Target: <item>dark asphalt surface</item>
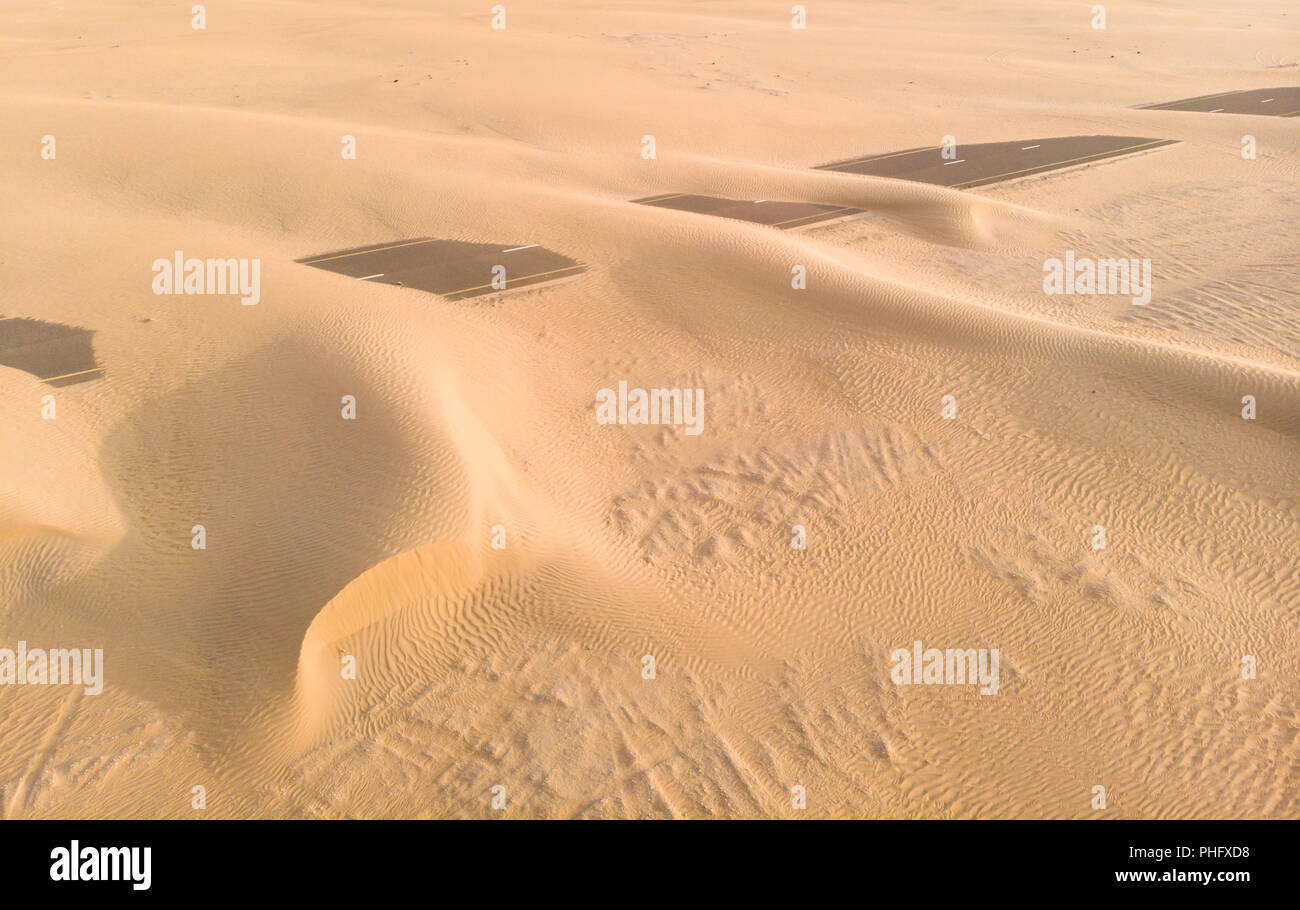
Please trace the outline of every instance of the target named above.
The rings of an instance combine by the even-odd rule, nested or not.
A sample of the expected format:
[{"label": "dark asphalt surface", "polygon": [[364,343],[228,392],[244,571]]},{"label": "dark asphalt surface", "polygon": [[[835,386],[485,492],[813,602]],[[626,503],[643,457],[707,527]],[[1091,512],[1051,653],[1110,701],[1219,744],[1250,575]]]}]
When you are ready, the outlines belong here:
[{"label": "dark asphalt surface", "polygon": [[51,323],[25,318],[0,319],[0,365],[28,372],[53,386],[63,386],[101,378],[104,370],[96,365],[93,349],[93,330]]},{"label": "dark asphalt surface", "polygon": [[913,180],[952,188],[970,188],[1146,151],[1173,144],[1174,140],[1153,139],[1140,137],[1096,135],[1062,137],[960,145],[956,147],[955,158],[943,158],[942,147],[912,149],[821,165],[818,169],[840,172]]},{"label": "dark asphalt surface", "polygon": [[1287,117],[1300,116],[1300,87],[1279,87],[1281,88],[1234,91],[1142,106],[1146,110],[1171,110],[1216,113],[1247,114]]},{"label": "dark asphalt surface", "polygon": [[[369,246],[304,258],[295,261],[358,279],[418,289],[454,299],[459,299],[496,293],[580,274],[586,268],[574,260],[534,244],[505,245],[468,243],[460,241],[420,238]],[[493,287],[495,266],[504,267],[504,287]]]}]

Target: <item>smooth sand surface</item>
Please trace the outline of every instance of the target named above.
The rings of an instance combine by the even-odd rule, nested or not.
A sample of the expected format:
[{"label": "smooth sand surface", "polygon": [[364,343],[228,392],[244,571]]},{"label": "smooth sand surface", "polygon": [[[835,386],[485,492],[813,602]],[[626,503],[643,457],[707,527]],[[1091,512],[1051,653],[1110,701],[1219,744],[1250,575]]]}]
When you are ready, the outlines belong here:
[{"label": "smooth sand surface", "polygon": [[[24,371],[0,367],[0,647],[103,648],[105,690],[18,684],[0,690],[0,804],[4,817],[1295,817],[1300,814],[1300,194],[1300,129],[1294,119],[1134,109],[1137,104],[1294,82],[1300,18],[1289,1],[1112,6],[1106,30],[1093,30],[1088,3],[823,0],[809,6],[807,30],[791,29],[789,4],[506,0],[507,28],[494,31],[489,2],[239,0],[207,6],[207,29],[193,30],[188,4],[71,1],[0,9],[1,315],[90,329],[104,379],[53,389]],[[541,244],[589,267],[567,282],[465,302],[329,273],[294,260],[404,237]],[[814,169],[815,165],[903,149],[1089,133],[1177,139],[1170,148],[969,191]],[[858,208],[863,215],[794,232],[628,201],[669,192]],[[939,648],[999,649],[1000,691],[892,682],[890,653],[918,641]],[[260,259],[260,298],[154,294],[151,262],[185,256]],[[1153,296],[1044,294],[1044,261],[1065,256],[1151,259]],[[703,429],[598,423],[597,394],[619,386],[704,390]]]}]

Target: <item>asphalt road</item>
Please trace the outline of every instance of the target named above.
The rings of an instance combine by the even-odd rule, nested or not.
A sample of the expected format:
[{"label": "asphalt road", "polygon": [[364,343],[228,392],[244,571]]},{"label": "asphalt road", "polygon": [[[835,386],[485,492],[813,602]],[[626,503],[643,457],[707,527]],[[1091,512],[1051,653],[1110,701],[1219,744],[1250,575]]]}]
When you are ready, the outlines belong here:
[{"label": "asphalt road", "polygon": [[1234,91],[1143,106],[1139,109],[1154,110],[1171,110],[1216,113],[1249,114],[1288,117],[1300,116],[1300,87],[1280,87],[1282,88]]},{"label": "asphalt road", "polygon": [[[532,243],[510,246],[422,238],[375,245],[299,259],[298,262],[361,280],[414,288],[454,299],[459,299],[490,294],[560,279],[581,273],[586,268],[574,260]],[[499,265],[505,272],[494,271]]]},{"label": "asphalt road", "polygon": [[86,329],[45,322],[27,318],[0,319],[0,365],[17,369],[27,372],[56,387],[102,378],[104,370],[96,365],[92,342],[94,331]]},{"label": "asphalt road", "polygon": [[913,180],[947,187],[965,189],[1071,167],[1075,167],[1110,158],[1133,154],[1169,145],[1175,141],[1139,137],[1094,135],[957,145],[954,157],[943,158],[943,146],[912,149],[821,165],[818,169],[849,173]]},{"label": "asphalt road", "polygon": [[793,228],[859,213],[861,209],[796,202],[788,202],[765,200],[747,201],[692,194],[664,194],[631,201],[636,203],[730,218],[787,229]]}]

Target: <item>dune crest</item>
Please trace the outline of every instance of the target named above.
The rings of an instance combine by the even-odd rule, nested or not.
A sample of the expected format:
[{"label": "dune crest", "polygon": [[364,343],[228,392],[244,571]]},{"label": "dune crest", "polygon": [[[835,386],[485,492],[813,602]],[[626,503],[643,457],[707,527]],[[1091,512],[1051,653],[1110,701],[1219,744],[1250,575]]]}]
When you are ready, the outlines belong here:
[{"label": "dune crest", "polygon": [[333,724],[342,723],[348,709],[349,688],[355,685],[355,667],[345,660],[392,660],[395,656],[371,651],[353,655],[353,648],[366,641],[365,633],[401,609],[418,606],[424,609],[425,631],[434,638],[455,636],[455,607],[484,577],[482,558],[476,549],[458,541],[431,543],[396,555],[358,576],[324,606],[311,623],[303,639],[296,681],[299,736],[319,737]]}]

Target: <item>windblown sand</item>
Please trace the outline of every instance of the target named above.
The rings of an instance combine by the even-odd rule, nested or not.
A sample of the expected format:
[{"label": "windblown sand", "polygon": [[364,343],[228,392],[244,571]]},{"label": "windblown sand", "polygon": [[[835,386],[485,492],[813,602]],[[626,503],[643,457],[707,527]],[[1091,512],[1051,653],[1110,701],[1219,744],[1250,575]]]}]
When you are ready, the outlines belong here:
[{"label": "windblown sand", "polygon": [[[813,2],[806,31],[791,29],[790,3],[508,0],[504,31],[484,3],[240,1],[207,4],[207,29],[192,29],[189,3],[6,3],[0,15],[0,314],[91,328],[104,379],[56,389],[17,369],[0,370],[0,646],[103,648],[104,693],[33,684],[0,689],[0,808],[15,817],[1297,817],[1300,809],[1300,119],[1134,110],[1138,104],[1297,82],[1300,18],[1292,2],[1110,5],[1106,30],[1093,30],[1086,2]],[[589,266],[565,282],[460,302],[296,265],[314,253],[412,237],[545,246]],[[810,169],[820,163],[907,148],[1098,133],[1179,139],[1159,151],[966,192]],[[851,206],[867,214],[794,232],[627,202],[670,191]],[[1153,300],[1043,294],[1043,262],[1065,254],[1152,260]],[[261,259],[261,298],[154,295],[150,263],[174,254]],[[889,653],[918,641],[939,648],[999,649],[1001,688],[894,684]],[[595,396],[618,385],[705,390],[704,429],[598,424]]]}]

